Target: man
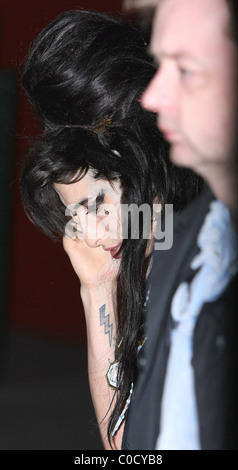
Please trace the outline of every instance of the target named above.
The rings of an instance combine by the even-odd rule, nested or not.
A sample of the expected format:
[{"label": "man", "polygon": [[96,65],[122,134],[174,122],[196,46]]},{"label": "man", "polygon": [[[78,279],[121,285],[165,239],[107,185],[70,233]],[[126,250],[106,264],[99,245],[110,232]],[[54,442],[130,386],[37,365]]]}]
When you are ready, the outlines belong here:
[{"label": "man", "polygon": [[142,98],[142,106],[158,113],[158,126],[164,133],[171,145],[171,159],[176,165],[192,168],[205,179],[209,187],[201,197],[189,206],[174,220],[174,244],[171,250],[154,252],[153,266],[150,278],[151,288],[150,305],[146,321],[146,331],[147,341],[139,361],[140,372],[125,429],[123,447],[129,449],[238,449],[237,388],[237,342],[234,334],[237,330],[237,273],[238,267],[237,244],[237,197],[238,177],[235,147],[235,130],[237,106],[237,48],[234,24],[235,1],[223,0],[160,0],[156,11],[150,49],[159,66],[158,71]]},{"label": "man", "polygon": [[151,51],[159,65],[160,69],[144,95],[142,104],[150,110],[159,112],[158,125],[171,143],[171,158],[175,164],[189,167],[193,169],[206,179],[218,198],[224,201],[232,211],[237,202],[234,197],[237,186],[237,171],[233,166],[238,164],[233,157],[233,150],[235,125],[237,82],[237,45],[233,40],[229,6],[230,0],[213,0],[173,1],[161,0],[156,13],[153,36],[151,42]]}]

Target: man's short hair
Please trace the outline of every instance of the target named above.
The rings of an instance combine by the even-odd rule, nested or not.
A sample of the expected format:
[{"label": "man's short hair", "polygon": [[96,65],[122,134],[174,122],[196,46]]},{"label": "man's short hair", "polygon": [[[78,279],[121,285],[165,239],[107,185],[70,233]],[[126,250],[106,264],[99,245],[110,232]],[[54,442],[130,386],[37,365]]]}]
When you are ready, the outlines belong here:
[{"label": "man's short hair", "polygon": [[238,20],[237,22],[238,16],[238,1],[236,0],[226,0],[226,2],[228,5],[230,11],[231,21],[230,26],[230,30],[229,32],[232,38],[238,46],[238,37],[237,30]]}]

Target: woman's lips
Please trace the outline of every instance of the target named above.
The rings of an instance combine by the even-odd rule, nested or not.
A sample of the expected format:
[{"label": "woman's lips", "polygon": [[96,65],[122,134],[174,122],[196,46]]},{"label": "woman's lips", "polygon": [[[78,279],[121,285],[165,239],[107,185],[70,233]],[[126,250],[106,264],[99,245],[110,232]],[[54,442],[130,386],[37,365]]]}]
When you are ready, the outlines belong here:
[{"label": "woman's lips", "polygon": [[120,258],[121,257],[121,253],[118,253],[118,252],[120,248],[120,244],[114,247],[107,248],[103,249],[106,251],[110,251],[111,256],[116,259]]}]

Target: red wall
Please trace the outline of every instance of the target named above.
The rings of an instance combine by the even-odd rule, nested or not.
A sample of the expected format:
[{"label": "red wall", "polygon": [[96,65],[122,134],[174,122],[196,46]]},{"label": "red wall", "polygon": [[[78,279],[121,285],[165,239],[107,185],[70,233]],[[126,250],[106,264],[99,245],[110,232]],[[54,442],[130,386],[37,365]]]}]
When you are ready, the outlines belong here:
[{"label": "red wall", "polygon": [[[86,335],[83,311],[79,295],[79,282],[71,267],[70,263],[60,244],[56,244],[48,239],[28,221],[21,206],[21,201],[18,184],[20,160],[22,155],[29,142],[26,136],[34,134],[36,127],[33,123],[31,111],[19,86],[18,93],[14,163],[14,174],[10,183],[13,190],[11,247],[8,319],[11,328],[18,328],[68,341],[85,341]],[[110,11],[116,15],[121,9],[122,0],[87,0],[83,1],[61,0],[50,1],[46,0],[0,0],[0,67],[6,67],[19,71],[30,44],[39,31],[50,21],[60,13],[67,10],[81,7],[89,10]]]}]

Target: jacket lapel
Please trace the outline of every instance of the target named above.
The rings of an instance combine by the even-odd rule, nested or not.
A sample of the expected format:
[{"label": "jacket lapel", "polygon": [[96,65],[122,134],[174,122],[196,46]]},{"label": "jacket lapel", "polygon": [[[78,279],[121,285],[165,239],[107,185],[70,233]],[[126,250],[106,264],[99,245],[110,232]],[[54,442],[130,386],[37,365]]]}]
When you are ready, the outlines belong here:
[{"label": "jacket lapel", "polygon": [[[142,349],[139,359],[139,375],[129,412],[125,430],[124,443],[128,442],[129,448],[140,449],[153,449],[159,431],[160,413],[160,408],[169,347],[169,335],[171,323],[170,308],[172,298],[176,289],[182,280],[188,280],[192,273],[190,266],[191,260],[198,251],[196,240],[210,203],[214,198],[210,191],[206,190],[199,198],[194,201],[178,215],[174,216],[173,233],[173,245],[171,249],[166,251],[154,251],[152,268],[148,280],[150,288],[150,299],[146,316],[146,334],[147,340]],[[148,430],[145,436],[144,429]]]}]

